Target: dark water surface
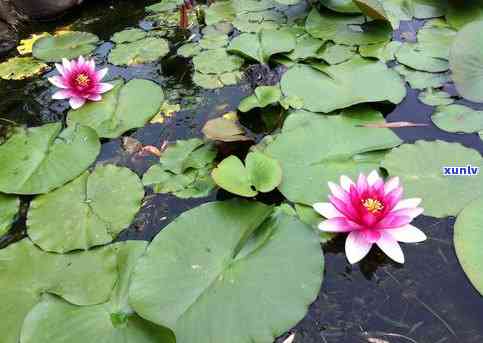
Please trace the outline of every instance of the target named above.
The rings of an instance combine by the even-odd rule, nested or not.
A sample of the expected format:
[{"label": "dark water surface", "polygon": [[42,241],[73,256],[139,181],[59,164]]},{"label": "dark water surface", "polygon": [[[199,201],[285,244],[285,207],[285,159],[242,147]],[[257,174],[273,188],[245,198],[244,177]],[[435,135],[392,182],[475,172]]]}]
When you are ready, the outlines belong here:
[{"label": "dark water surface", "polygon": [[[393,263],[376,249],[360,264],[351,267],[346,260],[343,250],[344,238],[337,239],[325,246],[326,271],[323,285],[319,295],[306,316],[291,332],[296,332],[295,343],[483,343],[483,300],[470,284],[457,261],[452,240],[454,218],[437,219],[421,216],[414,224],[426,232],[429,238],[425,243],[403,246],[407,260],[403,266]],[[171,54],[160,63],[126,68],[110,66],[109,80],[117,77],[150,79],[162,85],[170,102],[180,104],[182,110],[162,124],[151,124],[139,130],[126,134],[146,144],[160,145],[161,141],[173,141],[201,135],[200,130],[206,120],[236,109],[240,100],[251,92],[247,86],[228,87],[215,91],[206,91],[194,87],[190,80],[191,68],[188,60],[178,58]],[[157,1],[91,1],[55,24],[36,24],[25,29],[21,34],[24,38],[33,32],[51,31],[70,24],[72,29],[93,32],[106,41],[96,51],[96,61],[102,65],[111,46],[108,40],[112,34],[125,28],[138,26],[145,15],[143,7]],[[0,81],[0,119],[0,125],[9,121],[34,126],[53,121],[64,121],[67,103],[49,100],[53,90],[44,77],[26,81]],[[453,134],[441,131],[431,123],[430,116],[434,109],[417,101],[418,91],[409,90],[407,98],[397,107],[382,107],[389,121],[406,121],[429,124],[424,127],[403,128],[394,130],[405,142],[413,142],[419,139],[457,142],[483,153],[483,143],[476,134]],[[151,239],[177,215],[204,202],[229,197],[225,192],[219,191],[207,198],[186,200],[167,195],[153,194],[148,192],[143,208],[130,228],[121,234],[120,239]],[[121,139],[103,141],[103,148],[97,162],[108,162],[129,167],[140,175],[156,162],[155,158],[133,156],[123,149]],[[0,244],[5,245],[9,240],[21,238],[25,228],[25,214],[30,198],[23,199],[23,216],[14,227],[15,235],[7,237]],[[415,31],[420,23],[406,23],[400,27],[403,32]],[[254,125],[248,125],[253,135],[258,138],[261,129]],[[261,201],[276,201],[280,198],[276,195]],[[179,34],[175,34],[175,46],[181,42]],[[457,101],[478,108],[482,107],[462,101]]]}]

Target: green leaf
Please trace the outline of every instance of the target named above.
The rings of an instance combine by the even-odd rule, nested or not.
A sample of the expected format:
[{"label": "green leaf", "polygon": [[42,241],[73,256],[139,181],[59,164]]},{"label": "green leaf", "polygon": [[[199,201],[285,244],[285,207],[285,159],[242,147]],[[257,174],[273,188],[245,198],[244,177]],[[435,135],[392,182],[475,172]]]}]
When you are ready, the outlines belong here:
[{"label": "green leaf", "polygon": [[53,36],[49,35],[41,38],[36,41],[33,46],[32,53],[35,58],[49,62],[57,62],[62,60],[62,58],[72,59],[79,56],[84,55],[82,56],[88,55],[96,48],[96,44],[100,40],[97,36],[91,33],[71,31],[73,32],[64,32]]},{"label": "green leaf", "polygon": [[239,69],[243,64],[243,59],[238,56],[230,55],[227,53],[225,49],[214,49],[204,51],[194,57],[193,60],[194,66],[197,71],[204,74],[220,74],[235,71]]},{"label": "green leaf", "polygon": [[[46,251],[62,253],[80,249],[86,250],[94,246],[106,244],[114,240],[121,231],[129,226],[140,208],[144,193],[143,186],[136,174],[125,168],[108,165],[97,167],[92,173],[86,172],[76,179],[64,186],[54,191],[36,198],[32,201],[27,220],[28,235],[39,247]],[[59,212],[65,215],[59,216]]]},{"label": "green leaf", "polygon": [[476,176],[445,176],[443,167],[466,168],[469,164],[473,167],[483,167],[483,159],[477,151],[467,148],[459,144],[440,141],[430,142],[418,141],[414,144],[405,144],[389,153],[383,162],[383,167],[387,169],[390,175],[399,176],[404,187],[406,197],[410,198],[415,197],[422,198],[426,215],[436,217],[455,216],[469,203],[483,193],[483,177],[481,173]]},{"label": "green leaf", "polygon": [[295,49],[296,43],[295,37],[290,31],[286,30],[272,30],[262,29],[259,33],[261,62],[267,64],[271,56],[276,54],[281,53],[289,52]]},{"label": "green leaf", "polygon": [[15,220],[17,216],[19,210],[20,202],[18,197],[2,194],[0,192],[0,236],[4,234],[8,231]]},{"label": "green leaf", "polygon": [[180,56],[187,58],[192,57],[200,53],[202,50],[200,46],[194,43],[187,43],[178,48],[177,53]]},{"label": "green leaf", "polygon": [[309,65],[296,64],[283,75],[281,82],[282,93],[286,96],[296,96],[303,99],[305,109],[315,112],[328,113],[335,110],[366,102],[389,101],[396,104],[402,101],[406,94],[406,90],[403,82],[397,73],[387,67],[384,63],[369,60],[359,57],[355,57],[349,61],[341,64],[330,66],[321,66],[318,71]]},{"label": "green leaf", "polygon": [[245,130],[241,128],[238,122],[233,120],[227,119],[223,117],[220,117],[207,121],[202,130],[203,133],[207,139],[218,141],[226,142],[247,141],[251,139],[245,135]]},{"label": "green leaf", "polygon": [[442,86],[446,83],[452,81],[448,73],[432,73],[414,70],[406,67],[402,65],[397,65],[394,69],[405,78],[406,82],[408,82],[411,88],[416,89],[422,90],[428,88],[438,88]]},{"label": "green leaf", "polygon": [[8,80],[20,80],[28,78],[40,73],[48,67],[47,65],[34,59],[30,57],[14,57],[0,64],[0,78]]},{"label": "green leaf", "polygon": [[354,3],[359,7],[361,11],[369,17],[378,20],[382,20],[389,21],[388,17],[383,4],[384,3],[379,0],[353,0]]},{"label": "green leaf", "polygon": [[320,243],[326,243],[336,236],[338,234],[334,233],[321,231],[318,228],[319,223],[325,219],[311,207],[313,206],[308,206],[301,204],[295,204],[295,208],[297,216],[300,220],[313,228],[318,234],[320,238]]},{"label": "green leaf", "polygon": [[176,9],[181,5],[183,4],[183,0],[162,0],[162,1],[146,7],[146,12],[152,13],[169,12],[170,12]]},{"label": "green leaf", "polygon": [[0,190],[5,193],[26,194],[37,194],[46,193],[77,177],[94,162],[100,150],[100,142],[95,131],[85,126],[75,125],[69,127],[61,131],[61,123],[53,123],[34,128],[16,128],[13,135],[4,143],[0,147]]},{"label": "green leaf", "polygon": [[148,343],[175,343],[174,336],[169,330],[146,321],[133,312],[128,303],[128,292],[132,271],[138,259],[145,251],[148,242],[138,241],[129,241],[115,244],[112,248],[117,250],[117,266],[119,277],[118,281],[107,302],[99,305],[78,307],[63,300],[52,296],[45,297],[27,316],[22,329],[21,340],[24,343],[62,343],[68,341],[72,343],[80,343],[101,341],[105,343],[125,342]]},{"label": "green leaf", "polygon": [[328,40],[319,52],[317,57],[324,60],[326,62],[331,65],[338,64],[345,62],[349,60],[355,56],[357,52],[355,47],[345,45],[335,44]]},{"label": "green leaf", "polygon": [[483,20],[483,3],[478,0],[467,0],[463,1],[450,1],[449,6],[447,10],[446,18],[449,24],[454,28],[458,30],[462,28],[466,25],[470,23]]},{"label": "green leaf", "polygon": [[282,170],[279,162],[272,158],[271,158],[260,152],[255,150],[247,154],[245,161],[246,169],[250,177],[250,180],[256,190],[263,192],[269,192],[275,189],[282,181]]},{"label": "green leaf", "polygon": [[432,88],[429,88],[422,92],[418,95],[418,99],[423,103],[430,106],[436,106],[449,105],[453,103],[454,101],[450,94],[440,90],[436,90]]},{"label": "green leaf", "polygon": [[320,0],[321,4],[326,7],[336,12],[344,13],[357,14],[361,13],[361,11],[359,7],[351,0]]},{"label": "green leaf", "polygon": [[111,41],[117,44],[134,42],[144,38],[147,36],[147,32],[143,30],[135,28],[133,29],[128,29],[118,32],[117,32],[111,37]]},{"label": "green leaf", "polygon": [[170,50],[168,42],[164,38],[150,37],[129,43],[118,44],[112,49],[108,57],[108,62],[119,66],[126,65],[134,65],[154,62],[159,60],[168,54]]},{"label": "green leaf", "polygon": [[285,15],[278,11],[272,10],[266,10],[264,11],[238,14],[233,22],[235,28],[242,32],[246,32],[257,33],[264,29],[269,30],[274,30],[278,29],[288,21]]},{"label": "green leaf", "polygon": [[276,103],[280,100],[282,96],[280,88],[277,84],[276,86],[260,86],[255,89],[255,94],[262,108],[272,104]]},{"label": "green leaf", "polygon": [[385,63],[391,61],[392,61],[396,58],[395,55],[399,48],[401,47],[402,43],[398,41],[393,41],[386,43],[382,43],[364,46],[359,47],[359,53],[364,57],[371,57],[376,58]]},{"label": "green leaf", "polygon": [[473,285],[482,296],[483,294],[483,251],[481,247],[483,243],[483,213],[481,210],[483,207],[483,197],[475,200],[462,210],[455,223],[454,230],[454,243],[457,256],[462,268]]},{"label": "green leaf", "polygon": [[483,132],[483,111],[477,111],[463,105],[454,104],[452,105],[438,107],[436,111],[431,118],[435,125],[441,129],[450,132],[472,133],[475,132]]},{"label": "green leaf", "polygon": [[342,173],[354,178],[361,172],[367,173],[377,168],[387,149],[398,145],[402,142],[390,129],[361,127],[364,124],[385,122],[381,114],[366,107],[356,107],[348,110],[339,115],[327,116],[301,111],[295,112],[289,115],[284,124],[282,131],[265,149],[265,153],[279,161],[282,167],[283,175],[283,181],[278,188],[289,201],[312,206],[315,202],[325,201],[330,193],[327,185],[328,181],[336,181]]},{"label": "green leaf", "polygon": [[22,325],[25,317],[40,300],[43,293],[54,294],[75,305],[92,305],[101,303],[106,301],[114,286],[117,276],[115,251],[111,247],[107,247],[86,252],[62,255],[58,254],[47,253],[39,249],[28,238],[0,250],[0,269],[2,273],[0,280],[0,297],[4,300],[0,308],[2,339],[2,343],[18,343]]},{"label": "green leaf", "polygon": [[458,33],[451,48],[450,61],[450,65],[454,82],[459,93],[465,98],[474,102],[483,102],[483,36],[481,33],[483,29],[483,21],[478,21],[467,25]]},{"label": "green leaf", "polygon": [[413,11],[415,19],[422,19],[435,18],[444,16],[447,10],[448,4],[448,0],[412,0],[413,4]]},{"label": "green leaf", "polygon": [[319,243],[312,231],[294,217],[282,213],[266,221],[272,211],[271,207],[255,202],[233,200],[205,204],[184,213],[157,235],[135,268],[130,293],[130,302],[136,312],[150,321],[173,329],[178,343],[215,343],[270,342],[294,325],[304,316],[309,305],[317,295],[322,281],[323,265]]},{"label": "green leaf", "polygon": [[212,178],[217,185],[231,193],[246,197],[255,197],[258,193],[252,186],[249,172],[238,157],[231,155],[220,162],[216,168],[212,172]]},{"label": "green leaf", "polygon": [[306,31],[315,38],[326,40],[331,40],[335,43],[349,45],[365,45],[386,42],[390,40],[392,29],[390,24],[382,21],[378,21],[366,22],[364,16],[349,16],[325,10],[319,11],[313,9],[307,18],[305,25]]},{"label": "green leaf", "polygon": [[164,99],[164,95],[162,90],[158,85],[151,81],[139,79],[133,79],[125,84],[122,80],[113,81],[114,89],[104,95],[102,100],[98,102],[90,102],[79,109],[75,110],[70,110],[67,117],[67,121],[69,125],[76,123],[88,126],[94,129],[100,137],[107,138],[115,138],[134,128],[143,127],[152,118],[158,113]]}]

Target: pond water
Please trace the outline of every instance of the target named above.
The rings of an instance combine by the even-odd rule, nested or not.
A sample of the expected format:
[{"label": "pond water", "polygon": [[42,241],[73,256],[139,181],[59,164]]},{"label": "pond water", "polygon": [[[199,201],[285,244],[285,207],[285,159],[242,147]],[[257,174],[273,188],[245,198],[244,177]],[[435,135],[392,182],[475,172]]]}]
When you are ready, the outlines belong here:
[{"label": "pond water", "polygon": [[[296,343],[477,343],[483,342],[483,303],[480,295],[469,282],[456,258],[453,242],[453,226],[455,218],[437,219],[421,215],[414,224],[426,232],[428,240],[422,244],[405,246],[406,263],[402,265],[392,262],[376,248],[361,263],[352,266],[347,262],[344,252],[344,238],[337,238],[323,246],[326,260],[324,282],[318,297],[303,320],[290,331],[296,333]],[[125,134],[139,140],[142,144],[159,146],[161,142],[202,136],[201,129],[207,120],[237,109],[239,101],[251,93],[250,85],[244,83],[212,91],[196,87],[191,81],[192,67],[189,60],[178,57],[173,52],[161,62],[125,68],[110,66],[109,79],[120,76],[126,79],[139,78],[150,79],[162,86],[170,102],[180,104],[181,110],[161,124],[149,124],[145,127]],[[107,53],[113,44],[107,41],[114,33],[129,27],[149,26],[141,20],[145,17],[144,7],[157,1],[119,1],[90,1],[73,13],[54,23],[42,23],[23,28],[21,35],[24,39],[32,33],[50,31],[63,27],[94,33],[106,42],[95,51],[96,62],[106,64]],[[35,127],[49,122],[63,121],[67,104],[49,99],[54,91],[47,81],[46,76],[55,75],[54,71],[44,77],[25,81],[0,81],[0,124],[5,125],[10,121]],[[417,98],[419,91],[408,89],[408,95],[399,106],[381,106],[380,110],[385,114],[388,121],[404,121],[428,124],[427,126],[393,129],[406,143],[421,139],[457,142],[483,153],[483,141],[475,134],[452,134],[438,129],[429,119],[435,108],[422,104]],[[232,197],[221,189],[205,199],[180,199],[170,195],[148,193],[141,210],[131,227],[120,235],[119,240],[134,239],[151,240],[160,230],[181,213],[204,202]],[[130,154],[123,147],[122,139],[103,140],[98,162],[108,162],[128,167],[140,176],[157,160],[153,157],[141,157]],[[25,236],[25,214],[31,197],[22,197],[22,216],[16,223],[10,234],[2,238],[0,245],[4,246]],[[257,139],[267,133],[261,124],[241,118],[241,122],[246,124],[249,134]],[[422,25],[417,22],[404,22],[397,34],[409,32]],[[257,199],[270,203],[279,203],[284,197],[274,193]],[[227,145],[227,151],[246,152],[248,144]],[[173,38],[174,45],[179,47],[185,38],[179,31]],[[457,100],[474,108],[483,107],[461,100]]]}]

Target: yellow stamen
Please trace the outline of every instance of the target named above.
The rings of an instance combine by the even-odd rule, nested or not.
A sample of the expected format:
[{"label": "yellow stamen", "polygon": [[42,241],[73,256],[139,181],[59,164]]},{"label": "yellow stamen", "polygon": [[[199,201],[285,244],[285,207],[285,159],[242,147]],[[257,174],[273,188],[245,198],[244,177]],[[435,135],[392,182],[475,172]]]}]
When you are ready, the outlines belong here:
[{"label": "yellow stamen", "polygon": [[379,201],[375,199],[369,198],[362,201],[363,206],[370,212],[372,213],[376,213],[380,211],[384,208],[383,204]]},{"label": "yellow stamen", "polygon": [[79,74],[78,74],[75,80],[76,84],[81,87],[85,87],[89,85],[90,81],[90,79],[86,74],[82,73],[81,73]]}]

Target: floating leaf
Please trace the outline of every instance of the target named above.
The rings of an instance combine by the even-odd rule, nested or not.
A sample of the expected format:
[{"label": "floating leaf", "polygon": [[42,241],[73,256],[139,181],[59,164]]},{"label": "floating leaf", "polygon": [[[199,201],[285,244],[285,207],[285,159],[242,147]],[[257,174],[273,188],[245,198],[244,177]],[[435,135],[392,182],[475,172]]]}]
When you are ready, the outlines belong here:
[{"label": "floating leaf", "polygon": [[97,36],[91,33],[71,31],[73,32],[64,32],[40,38],[33,45],[32,53],[35,58],[50,62],[62,61],[62,58],[72,59],[82,55],[88,55],[96,48],[96,44],[100,40]]},{"label": "floating leaf", "polygon": [[471,101],[478,102],[483,102],[483,35],[481,34],[483,30],[483,20],[466,25],[458,34],[451,48],[450,62],[453,80],[458,91],[462,96]]},{"label": "floating leaf", "polygon": [[412,2],[414,17],[418,19],[424,19],[442,17],[446,13],[447,7],[448,2],[443,0],[412,0]]},{"label": "floating leaf", "polygon": [[283,175],[283,182],[278,188],[288,200],[310,206],[316,202],[325,201],[329,193],[327,183],[338,179],[342,173],[351,177],[357,176],[361,172],[367,173],[373,169],[377,169],[381,160],[384,156],[384,150],[398,145],[402,142],[390,129],[380,128],[365,128],[358,125],[373,123],[385,123],[381,114],[366,107],[359,106],[346,111],[339,115],[333,116],[327,116],[301,111],[291,113],[285,121],[282,131],[265,149],[265,153],[279,161],[282,167]]},{"label": "floating leaf", "polygon": [[436,111],[431,118],[435,125],[441,129],[450,132],[460,132],[464,133],[483,132],[483,111],[477,111],[463,105],[454,104],[452,105],[438,107]]},{"label": "floating leaf", "polygon": [[390,41],[392,42],[361,46],[359,49],[359,53],[364,57],[373,57],[378,59],[384,62],[388,62],[393,60],[396,58],[395,55],[398,49],[401,47],[402,43],[398,41]]},{"label": "floating leaf", "polygon": [[169,12],[176,9],[181,5],[183,4],[183,0],[162,0],[161,2],[148,6],[145,8],[147,12],[153,13],[168,12]]},{"label": "floating leaf", "polygon": [[428,89],[422,92],[418,95],[418,99],[423,103],[430,106],[435,106],[448,105],[453,103],[454,101],[450,94],[440,90],[436,90],[432,88],[428,88]]},{"label": "floating leaf", "polygon": [[353,2],[359,7],[361,11],[369,17],[378,20],[384,20],[389,21],[388,16],[385,10],[383,2],[379,0],[354,0]]},{"label": "floating leaf", "polygon": [[483,243],[483,197],[475,200],[462,210],[457,219],[454,226],[454,243],[457,256],[460,263],[464,271],[473,285],[482,296],[483,294],[483,250],[480,248]]},{"label": "floating leaf", "polygon": [[10,228],[17,216],[19,210],[20,202],[18,197],[2,194],[0,194],[0,236],[6,233]]},{"label": "floating leaf", "polygon": [[232,120],[226,119],[223,117],[208,120],[202,130],[205,137],[211,140],[227,142],[246,141],[251,139],[245,135],[245,131],[242,129],[238,123]]},{"label": "floating leaf", "polygon": [[[143,185],[137,176],[127,168],[117,167],[113,165],[98,166],[92,173],[86,172],[73,181],[54,191],[36,198],[32,201],[27,220],[28,235],[36,245],[46,251],[62,253],[81,249],[86,250],[94,246],[106,244],[114,240],[121,231],[129,226],[140,208],[144,193]],[[65,213],[59,217],[59,213]]]},{"label": "floating leaf", "polygon": [[310,226],[316,231],[320,238],[320,243],[325,243],[329,241],[336,236],[336,233],[326,232],[319,230],[318,225],[325,219],[321,215],[314,210],[312,206],[308,206],[300,204],[295,204],[295,208],[296,214],[301,221]]},{"label": "floating leaf", "polygon": [[483,3],[478,0],[466,0],[464,1],[450,1],[449,4],[446,15],[446,18],[449,24],[454,28],[459,30],[469,23],[475,22],[483,20]]},{"label": "floating leaf", "polygon": [[436,217],[455,216],[469,203],[483,193],[483,178],[481,174],[474,176],[444,176],[444,167],[465,168],[469,165],[473,167],[483,167],[483,159],[477,151],[465,147],[459,144],[440,141],[430,142],[418,141],[414,144],[405,144],[389,153],[383,162],[383,166],[392,175],[400,177],[404,187],[406,198],[418,197],[423,199],[423,206],[425,210],[425,214]]},{"label": "floating leaf", "polygon": [[117,250],[117,266],[119,278],[109,300],[105,303],[98,305],[80,307],[69,303],[57,297],[49,296],[33,308],[26,318],[22,329],[21,342],[26,343],[63,343],[67,341],[73,343],[80,343],[101,341],[107,343],[112,343],[120,341],[142,343],[175,343],[174,336],[169,330],[146,321],[133,312],[128,303],[128,292],[132,271],[138,259],[145,251],[148,242],[138,241],[129,241],[115,244],[112,248]]},{"label": "floating leaf", "polygon": [[406,90],[400,77],[392,70],[388,69],[386,65],[378,61],[367,60],[359,57],[355,57],[349,61],[341,64],[321,67],[319,71],[309,65],[297,64],[287,71],[281,79],[281,89],[285,96],[296,96],[303,99],[305,109],[315,112],[321,112],[328,113],[334,110],[351,106],[359,103],[381,101],[389,101],[396,104],[402,101],[406,94]]},{"label": "floating leaf", "polygon": [[241,80],[242,76],[241,72],[237,71],[235,72],[231,72],[219,74],[206,74],[195,72],[193,76],[193,82],[197,85],[203,88],[208,89],[215,89],[225,87],[223,86],[233,85],[237,83]]},{"label": "floating leaf", "polygon": [[202,51],[201,47],[197,44],[193,43],[187,43],[178,48],[177,53],[180,56],[187,58],[192,57],[198,54]]},{"label": "floating leaf", "polygon": [[265,10],[267,11],[245,13],[239,14],[233,22],[235,28],[242,32],[247,32],[256,33],[264,29],[269,30],[274,30],[279,28],[286,23],[287,19],[285,15],[280,12],[272,10]]},{"label": "floating leaf", "polygon": [[225,49],[215,49],[204,51],[197,55],[193,58],[193,62],[196,70],[204,74],[220,74],[235,71],[239,69],[243,64],[243,59],[237,56],[231,55],[228,54]]},{"label": "floating leaf", "polygon": [[33,34],[27,38],[26,39],[22,39],[17,47],[17,51],[21,54],[19,55],[24,55],[31,54],[32,52],[33,44],[39,39],[46,36],[49,36],[49,34],[45,32],[38,34]]},{"label": "floating leaf", "polygon": [[111,41],[117,44],[134,42],[144,38],[147,36],[147,32],[143,30],[135,28],[133,29],[127,29],[116,33],[111,37]]},{"label": "floating leaf", "polygon": [[405,79],[409,84],[411,88],[416,89],[422,90],[428,88],[438,88],[442,86],[446,83],[452,81],[448,73],[432,73],[414,70],[401,65],[394,68],[398,73],[405,77]]},{"label": "floating leaf", "polygon": [[34,59],[30,57],[14,57],[0,64],[0,78],[8,80],[20,80],[28,78],[40,73],[48,67],[47,65]]},{"label": "floating leaf", "polygon": [[25,239],[0,250],[0,269],[2,273],[0,280],[0,293],[2,300],[0,328],[3,343],[19,343],[20,331],[25,317],[40,300],[43,293],[51,293],[63,298],[70,303],[78,305],[91,305],[104,302],[108,299],[116,280],[116,263],[114,250],[110,247],[84,252],[64,255],[47,253],[39,249],[29,239]]},{"label": "floating leaf", "polygon": [[154,62],[162,58],[168,54],[170,50],[168,42],[164,38],[151,37],[150,37],[129,43],[118,44],[111,51],[108,58],[109,63],[121,66],[124,65],[134,65]]},{"label": "floating leaf", "polygon": [[320,0],[321,4],[326,7],[336,12],[344,13],[357,14],[361,13],[361,11],[359,7],[351,0]]},{"label": "floating leaf", "polygon": [[255,94],[244,99],[240,103],[238,109],[242,112],[247,112],[255,108],[262,108],[266,107],[270,105],[276,104],[281,101],[282,95],[279,85],[275,86],[260,86],[255,89]]},{"label": "floating leaf", "polygon": [[4,143],[0,147],[0,190],[5,193],[28,194],[39,194],[48,192],[75,178],[88,168],[90,164],[94,162],[100,150],[100,144],[96,132],[88,127],[77,125],[70,126],[61,132],[61,123],[53,123],[34,128],[16,128],[13,135]]},{"label": "floating leaf", "polygon": [[69,125],[76,123],[88,126],[94,129],[100,137],[109,138],[116,138],[131,129],[144,126],[147,122],[157,114],[163,102],[164,96],[162,89],[156,84],[151,81],[139,79],[133,79],[126,83],[121,80],[113,81],[114,89],[109,92],[104,94],[102,100],[97,102],[90,102],[79,109],[75,110],[70,110],[67,117],[67,121]]},{"label": "floating leaf", "polygon": [[173,329],[178,343],[215,343],[270,342],[294,325],[304,316],[309,305],[317,295],[321,284],[323,267],[319,243],[313,232],[296,218],[282,213],[267,220],[272,211],[271,207],[255,202],[234,200],[205,204],[184,213],[157,235],[135,268],[130,293],[130,302],[136,312],[150,321]]},{"label": "floating leaf", "polygon": [[291,52],[286,55],[288,57],[292,60],[295,61],[303,60],[311,58],[319,58],[319,52],[323,45],[324,45],[324,41],[313,37],[308,34],[303,34],[296,38],[296,42],[295,49]]}]

